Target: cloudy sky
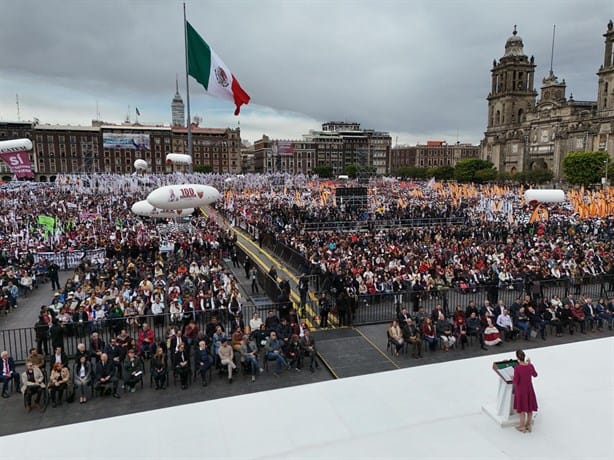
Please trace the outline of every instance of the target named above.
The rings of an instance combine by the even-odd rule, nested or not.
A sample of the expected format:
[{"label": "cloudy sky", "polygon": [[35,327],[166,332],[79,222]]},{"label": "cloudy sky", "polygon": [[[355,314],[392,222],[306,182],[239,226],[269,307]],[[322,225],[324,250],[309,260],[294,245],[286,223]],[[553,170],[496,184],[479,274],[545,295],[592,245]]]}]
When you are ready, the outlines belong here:
[{"label": "cloudy sky", "polygon": [[[500,58],[515,23],[524,42],[525,54],[536,56],[536,83],[549,73],[552,27],[556,23],[554,70],[557,77],[565,79],[576,100],[596,100],[597,71],[603,60],[603,35],[608,21],[614,18],[613,0],[521,0],[509,1],[475,0],[326,0],[187,0],[188,20],[226,63],[253,100],[235,118],[232,103],[207,96],[197,82],[190,78],[191,114],[204,118],[202,125],[211,127],[240,126],[243,138],[252,141],[266,134],[274,138],[294,139],[330,120],[358,121],[363,127],[389,131],[399,144],[417,144],[433,139],[478,143],[485,128],[492,61]],[[0,0],[0,121],[17,120],[16,95],[19,95],[20,120],[88,125],[98,112],[104,121],[120,123],[129,115],[134,122],[135,107],[139,107],[141,123],[170,124],[170,103],[175,91],[175,77],[179,74],[179,91],[186,100],[182,2],[169,0]]]}]

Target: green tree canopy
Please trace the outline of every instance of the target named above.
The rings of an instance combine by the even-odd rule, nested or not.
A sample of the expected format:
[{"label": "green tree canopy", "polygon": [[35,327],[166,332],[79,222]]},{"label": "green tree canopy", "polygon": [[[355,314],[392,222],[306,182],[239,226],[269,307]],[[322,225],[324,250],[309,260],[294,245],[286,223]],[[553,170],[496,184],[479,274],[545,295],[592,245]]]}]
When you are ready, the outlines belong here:
[{"label": "green tree canopy", "polygon": [[213,172],[213,168],[211,165],[207,164],[208,165],[195,165],[193,169],[194,172],[201,173],[209,173]]},{"label": "green tree canopy", "polygon": [[344,167],[344,174],[350,177],[351,178],[356,178],[358,174],[359,166],[355,164],[351,164]]},{"label": "green tree canopy", "polygon": [[321,178],[332,178],[333,176],[333,168],[330,166],[319,166],[315,167],[314,172],[316,174]]},{"label": "green tree canopy", "polygon": [[450,166],[439,166],[441,167],[427,168],[427,177],[433,177],[438,180],[451,180],[454,176],[454,167]]},{"label": "green tree canopy", "polygon": [[427,171],[425,168],[411,167],[402,167],[397,170],[396,175],[401,177],[406,178],[422,179],[427,177]]},{"label": "green tree canopy", "polygon": [[608,152],[569,152],[563,160],[563,171],[568,182],[575,185],[587,185],[599,182],[605,171],[606,161],[608,158]]},{"label": "green tree canopy", "polygon": [[[497,176],[497,172],[492,162],[474,158],[462,160],[456,164],[454,172],[454,178],[460,182],[481,182],[490,180],[494,180]],[[481,171],[479,176],[475,173]],[[495,173],[489,172],[487,171],[491,170]]]}]

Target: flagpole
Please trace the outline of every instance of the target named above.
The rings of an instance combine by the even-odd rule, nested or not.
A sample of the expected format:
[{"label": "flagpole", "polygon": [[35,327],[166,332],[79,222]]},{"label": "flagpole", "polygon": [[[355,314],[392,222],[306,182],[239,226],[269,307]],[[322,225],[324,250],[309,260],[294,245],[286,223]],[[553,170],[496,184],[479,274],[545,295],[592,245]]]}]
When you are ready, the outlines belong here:
[{"label": "flagpole", "polygon": [[[191,121],[190,104],[189,81],[189,66],[188,47],[187,30],[186,7],[185,2],[183,4],[184,26],[184,35],[185,57],[185,66],[186,88],[187,116],[187,125],[188,147],[188,153],[192,158],[192,130]],[[193,162],[190,166],[190,172],[192,172]]]}]

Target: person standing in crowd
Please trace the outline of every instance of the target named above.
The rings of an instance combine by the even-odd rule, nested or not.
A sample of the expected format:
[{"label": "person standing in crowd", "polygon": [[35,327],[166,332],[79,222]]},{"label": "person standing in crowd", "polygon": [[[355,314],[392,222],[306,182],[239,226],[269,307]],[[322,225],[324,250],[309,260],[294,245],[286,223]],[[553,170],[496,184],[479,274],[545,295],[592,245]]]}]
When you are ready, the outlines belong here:
[{"label": "person standing in crowd", "polygon": [[35,325],[34,325],[36,340],[36,346],[38,354],[44,354],[45,356],[49,354],[49,326],[45,319],[44,315],[40,315]]},{"label": "person standing in crowd", "polygon": [[79,403],[83,404],[87,402],[86,391],[87,386],[91,386],[92,374],[92,367],[90,362],[86,356],[81,356],[79,360],[75,363],[73,371],[73,383],[75,387],[75,392],[79,392]]},{"label": "person standing in crowd", "polygon": [[319,299],[320,317],[320,328],[328,328],[328,315],[330,311],[330,304],[327,297],[326,292],[322,292]]},{"label": "person standing in crowd", "polygon": [[52,261],[47,268],[47,273],[49,278],[51,282],[51,291],[60,291],[61,289],[59,281],[59,270],[60,268],[56,262]]},{"label": "person standing in crowd", "polygon": [[514,369],[513,383],[514,391],[514,408],[519,414],[520,418],[520,422],[516,429],[521,432],[532,432],[533,412],[538,411],[538,406],[536,397],[531,378],[539,376],[533,366],[522,350],[516,350],[516,356],[519,362]]}]

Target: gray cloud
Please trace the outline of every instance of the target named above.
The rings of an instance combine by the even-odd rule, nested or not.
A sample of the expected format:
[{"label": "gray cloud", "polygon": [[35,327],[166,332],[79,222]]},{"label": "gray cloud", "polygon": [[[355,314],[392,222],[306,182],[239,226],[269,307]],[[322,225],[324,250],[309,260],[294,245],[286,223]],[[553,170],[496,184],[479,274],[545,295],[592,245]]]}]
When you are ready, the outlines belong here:
[{"label": "gray cloud", "polygon": [[[188,1],[189,20],[229,66],[253,99],[241,122],[244,133],[263,131],[275,137],[299,137],[304,131],[290,131],[316,120],[346,119],[360,121],[362,126],[391,131],[410,142],[459,136],[461,141],[478,142],[485,126],[492,60],[503,56],[505,42],[516,23],[527,54],[537,58],[536,82],[540,82],[549,70],[552,24],[557,24],[554,71],[561,78],[565,78],[576,99],[593,100],[596,96],[596,72],[603,59],[603,32],[614,11],[611,1],[411,1],[214,1]],[[123,119],[128,103],[147,108],[153,120],[168,121],[175,76],[179,72],[181,90],[185,97],[182,16],[181,2],[168,1],[0,0],[2,21],[0,32],[0,118],[11,119],[15,110],[14,97],[19,92],[34,117],[40,112],[56,123],[74,106],[74,113],[85,125],[93,117],[95,100],[108,109],[112,117]],[[204,97],[192,81],[193,108],[211,122],[236,123],[231,116],[222,117],[207,111],[220,106]],[[303,119],[280,122],[285,110],[305,115]],[[272,119],[267,107],[277,111],[269,132],[262,123]],[[53,103],[61,108],[54,119]]]}]

